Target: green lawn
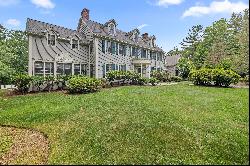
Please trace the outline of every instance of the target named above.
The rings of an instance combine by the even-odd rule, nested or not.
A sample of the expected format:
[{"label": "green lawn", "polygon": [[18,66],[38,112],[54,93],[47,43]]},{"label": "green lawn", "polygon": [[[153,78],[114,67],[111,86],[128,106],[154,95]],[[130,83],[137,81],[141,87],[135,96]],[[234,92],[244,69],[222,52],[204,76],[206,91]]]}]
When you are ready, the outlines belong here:
[{"label": "green lawn", "polygon": [[43,93],[24,96],[19,96],[6,98],[0,97],[0,125],[9,125],[21,127],[35,128],[47,134],[50,142],[49,164],[249,164],[249,144],[248,140],[249,136],[248,89],[240,89],[191,86],[187,84],[179,84],[178,85],[151,87],[139,87],[135,86],[104,89],[100,92],[91,94],[79,95],[67,95],[59,92],[51,93]]}]

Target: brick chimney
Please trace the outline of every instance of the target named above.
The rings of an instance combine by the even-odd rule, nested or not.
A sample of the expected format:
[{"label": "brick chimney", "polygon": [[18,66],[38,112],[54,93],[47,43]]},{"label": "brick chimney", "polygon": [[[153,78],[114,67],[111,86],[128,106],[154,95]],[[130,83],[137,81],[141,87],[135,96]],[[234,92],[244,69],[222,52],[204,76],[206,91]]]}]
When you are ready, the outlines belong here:
[{"label": "brick chimney", "polygon": [[89,19],[89,13],[90,11],[86,8],[84,8],[81,13],[82,18],[84,21],[88,21]]},{"label": "brick chimney", "polygon": [[145,34],[142,34],[143,39],[148,39],[148,33],[143,33]]}]

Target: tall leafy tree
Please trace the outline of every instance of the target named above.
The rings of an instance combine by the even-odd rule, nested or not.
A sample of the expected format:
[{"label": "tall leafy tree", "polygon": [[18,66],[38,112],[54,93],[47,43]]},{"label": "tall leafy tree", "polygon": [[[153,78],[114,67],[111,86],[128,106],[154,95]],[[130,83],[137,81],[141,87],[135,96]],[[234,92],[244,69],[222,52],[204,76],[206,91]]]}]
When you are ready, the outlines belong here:
[{"label": "tall leafy tree", "polygon": [[194,26],[190,29],[189,30],[187,37],[180,43],[181,45],[182,50],[183,48],[182,55],[183,57],[191,59],[193,58],[197,48],[200,42],[202,41],[203,37],[203,26],[201,25],[197,25],[195,26]]}]

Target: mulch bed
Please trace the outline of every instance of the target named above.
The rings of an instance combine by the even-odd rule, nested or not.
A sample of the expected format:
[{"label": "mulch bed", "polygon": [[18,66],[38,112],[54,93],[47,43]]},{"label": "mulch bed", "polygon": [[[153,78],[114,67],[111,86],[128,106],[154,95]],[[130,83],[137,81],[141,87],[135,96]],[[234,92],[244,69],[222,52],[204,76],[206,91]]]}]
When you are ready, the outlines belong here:
[{"label": "mulch bed", "polygon": [[38,164],[40,165],[47,164],[48,160],[49,148],[49,142],[46,136],[43,134],[37,131],[29,129],[24,129],[12,127],[1,127],[0,125],[0,136],[3,135],[7,135],[11,137],[13,143],[6,153],[0,156],[0,165],[10,165],[14,164],[31,165]]}]

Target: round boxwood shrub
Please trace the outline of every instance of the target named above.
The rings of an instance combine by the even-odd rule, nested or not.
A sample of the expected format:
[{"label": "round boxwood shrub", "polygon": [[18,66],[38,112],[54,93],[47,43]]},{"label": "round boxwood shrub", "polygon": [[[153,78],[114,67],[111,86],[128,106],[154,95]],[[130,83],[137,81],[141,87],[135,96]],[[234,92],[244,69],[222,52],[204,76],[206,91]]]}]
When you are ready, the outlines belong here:
[{"label": "round boxwood shrub", "polygon": [[68,90],[71,93],[90,93],[98,91],[101,88],[102,84],[101,80],[95,79],[96,78],[91,78],[83,76],[73,76],[68,80],[67,84]]}]

